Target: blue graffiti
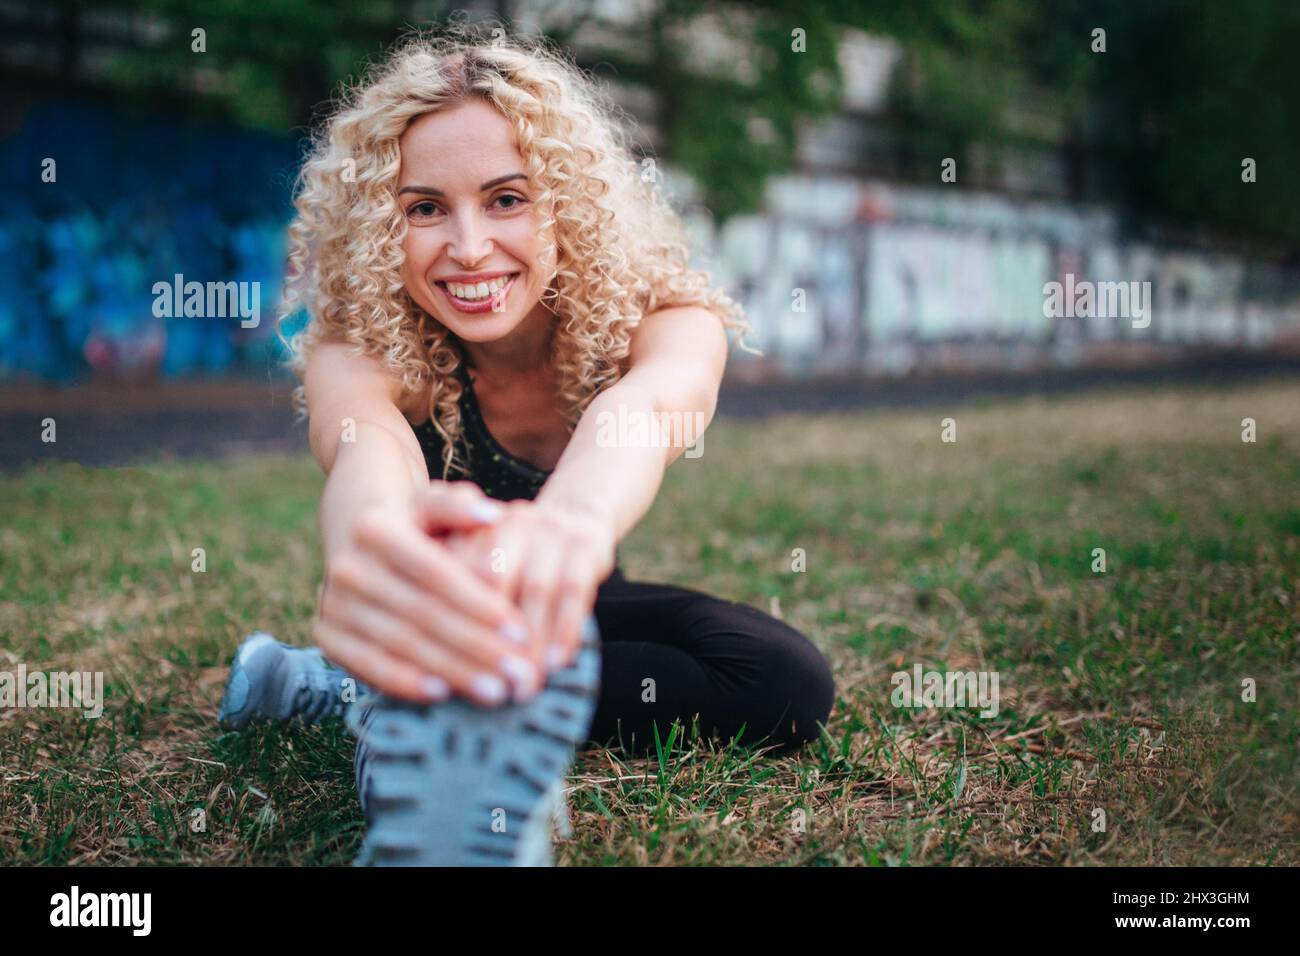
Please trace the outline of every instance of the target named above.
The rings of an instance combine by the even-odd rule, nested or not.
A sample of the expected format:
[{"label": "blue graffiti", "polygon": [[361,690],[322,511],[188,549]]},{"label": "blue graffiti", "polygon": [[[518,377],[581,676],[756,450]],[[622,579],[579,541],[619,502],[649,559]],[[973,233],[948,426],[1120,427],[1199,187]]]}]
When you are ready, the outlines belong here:
[{"label": "blue graffiti", "polygon": [[[279,370],[283,349],[274,332],[274,309],[283,275],[291,186],[300,156],[297,140],[225,125],[125,115],[123,111],[64,101],[45,103],[29,111],[15,133],[0,142],[0,379],[24,376],[60,383],[100,376],[183,376]],[[189,282],[260,282],[263,314],[256,328],[242,328],[239,318],[216,316],[160,318],[154,314],[152,287],[180,273]]]}]

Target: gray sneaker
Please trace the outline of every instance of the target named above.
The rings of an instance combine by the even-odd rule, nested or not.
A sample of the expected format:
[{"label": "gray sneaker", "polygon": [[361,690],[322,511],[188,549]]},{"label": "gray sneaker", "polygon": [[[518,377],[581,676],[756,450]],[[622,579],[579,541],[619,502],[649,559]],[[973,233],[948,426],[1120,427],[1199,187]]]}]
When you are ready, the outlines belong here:
[{"label": "gray sneaker", "polygon": [[220,725],[228,729],[241,729],[254,722],[293,721],[310,724],[332,717],[341,717],[351,702],[368,691],[346,672],[327,661],[317,647],[301,648],[283,644],[264,632],[256,632],[244,640],[234,660],[218,716]]},{"label": "gray sneaker", "polygon": [[562,785],[577,746],[586,740],[594,714],[600,674],[599,632],[593,615],[584,624],[582,647],[571,665],[551,675],[544,689],[531,700],[489,709],[459,697],[423,706],[372,693],[347,713],[347,724],[358,739],[356,762],[358,792],[369,828],[356,865],[470,866],[552,866],[552,826],[567,836],[567,813]]}]

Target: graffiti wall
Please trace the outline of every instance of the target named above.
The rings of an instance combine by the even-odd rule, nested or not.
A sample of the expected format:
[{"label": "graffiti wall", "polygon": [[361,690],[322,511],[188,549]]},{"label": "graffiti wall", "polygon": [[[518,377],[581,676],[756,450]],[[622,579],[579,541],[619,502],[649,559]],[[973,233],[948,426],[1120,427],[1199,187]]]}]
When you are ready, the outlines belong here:
[{"label": "graffiti wall", "polygon": [[154,285],[163,280],[260,282],[272,300],[283,273],[284,229],[290,213],[289,190],[298,155],[295,142],[240,129],[127,116],[76,103],[49,103],[27,113],[17,131],[0,142],[0,377],[29,376],[52,383],[122,375],[178,376],[264,370],[277,350],[270,319],[251,329],[221,316],[156,316]]},{"label": "graffiti wall", "polygon": [[[899,374],[918,369],[976,366],[1011,369],[1045,361],[1062,365],[1115,358],[1116,350],[1197,345],[1266,348],[1300,324],[1300,288],[1295,269],[1239,257],[1125,242],[1113,214],[940,189],[916,190],[845,180],[789,178],[771,183],[766,213],[732,220],[718,230],[704,214],[687,216],[702,261],[747,307],[763,359],[735,353],[754,375],[853,372]],[[25,377],[58,383],[96,378],[280,373],[272,319],[283,271],[291,184],[301,146],[294,140],[234,128],[124,115],[77,103],[48,103],[27,113],[0,145],[0,379]],[[184,306],[188,284],[226,283],[260,290],[261,320]],[[1146,293],[1112,311],[1088,309],[1079,288],[1134,284]],[[159,282],[174,286],[176,309],[157,309]],[[1053,281],[1064,286],[1055,308],[1044,288]]]},{"label": "graffiti wall", "polygon": [[[1123,240],[1113,213],[944,191],[901,189],[882,184],[786,179],[772,186],[767,214],[736,219],[716,231],[702,215],[690,220],[702,259],[746,306],[767,362],[787,373],[850,371],[901,373],[920,368],[974,366],[1013,368],[1036,361],[1067,365],[1114,355],[1124,348],[1168,351],[1184,346],[1266,348],[1284,335],[1300,332],[1300,272],[1294,267],[1227,254],[1179,250]],[[1063,288],[1056,302],[1044,289],[1054,282]],[[1123,286],[1118,304],[1103,295]]]}]

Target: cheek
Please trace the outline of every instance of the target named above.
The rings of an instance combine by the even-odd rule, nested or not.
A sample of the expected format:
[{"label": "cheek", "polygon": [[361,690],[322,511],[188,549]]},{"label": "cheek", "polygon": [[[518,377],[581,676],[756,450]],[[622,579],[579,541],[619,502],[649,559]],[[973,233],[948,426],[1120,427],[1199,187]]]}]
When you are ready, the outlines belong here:
[{"label": "cheek", "polygon": [[407,283],[420,279],[428,270],[433,261],[434,245],[422,231],[410,230],[403,241],[404,260],[401,271],[402,279]]},{"label": "cheek", "polygon": [[539,266],[539,259],[545,246],[537,233],[537,225],[534,217],[522,217],[510,223],[508,230],[502,234],[503,243],[513,256],[532,271],[536,271]]}]

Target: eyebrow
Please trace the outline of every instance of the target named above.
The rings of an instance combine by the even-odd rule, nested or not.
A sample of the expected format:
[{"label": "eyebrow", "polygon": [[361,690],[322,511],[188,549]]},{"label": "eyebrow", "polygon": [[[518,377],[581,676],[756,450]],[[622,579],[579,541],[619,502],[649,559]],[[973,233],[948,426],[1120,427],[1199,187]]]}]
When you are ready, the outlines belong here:
[{"label": "eyebrow", "polygon": [[[410,185],[400,188],[397,194],[414,193],[440,197],[445,195],[442,190],[433,187],[414,185]],[[525,174],[517,172],[498,177],[481,184],[480,191],[485,191],[501,184],[518,179],[527,179]]]}]

